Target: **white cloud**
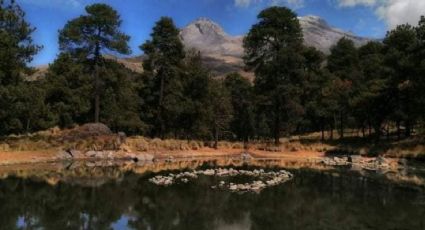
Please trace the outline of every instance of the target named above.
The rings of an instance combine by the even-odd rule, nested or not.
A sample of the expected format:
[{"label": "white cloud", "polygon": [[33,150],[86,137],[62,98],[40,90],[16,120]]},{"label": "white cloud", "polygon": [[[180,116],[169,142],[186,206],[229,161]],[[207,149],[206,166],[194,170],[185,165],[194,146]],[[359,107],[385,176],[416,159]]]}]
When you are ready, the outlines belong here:
[{"label": "white cloud", "polygon": [[300,8],[304,7],[304,0],[272,0],[271,3],[273,5],[282,5],[286,4],[294,8]]},{"label": "white cloud", "polygon": [[339,6],[344,7],[352,7],[357,5],[372,6],[376,5],[378,1],[379,0],[338,0],[338,2]]},{"label": "white cloud", "polygon": [[376,12],[381,19],[385,20],[390,28],[394,28],[398,25],[406,23],[413,25],[417,25],[421,15],[425,15],[425,1],[421,0],[389,0],[387,4],[379,6],[376,10]]},{"label": "white cloud", "polygon": [[35,6],[48,8],[63,9],[69,9],[78,8],[82,6],[83,4],[81,3],[85,0],[18,0],[18,2],[21,1],[26,4],[34,5]]},{"label": "white cloud", "polygon": [[412,25],[416,25],[419,20],[421,15],[425,15],[425,0],[336,0],[340,7],[346,7],[365,6],[372,7],[379,18],[383,20],[387,23],[389,29],[393,29],[398,25],[408,23]]},{"label": "white cloud", "polygon": [[287,5],[294,8],[300,8],[304,6],[304,0],[234,0],[235,6],[245,8],[250,6],[253,5],[261,3],[265,3],[268,5],[274,5],[272,6],[279,5]]}]

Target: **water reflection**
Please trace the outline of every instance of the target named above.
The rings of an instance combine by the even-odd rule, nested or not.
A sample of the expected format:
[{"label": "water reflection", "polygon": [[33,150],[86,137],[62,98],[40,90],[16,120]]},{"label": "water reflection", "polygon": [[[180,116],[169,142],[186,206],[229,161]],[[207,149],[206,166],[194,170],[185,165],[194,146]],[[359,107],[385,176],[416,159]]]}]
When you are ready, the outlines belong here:
[{"label": "water reflection", "polygon": [[[73,166],[69,169],[51,165],[55,170],[37,169],[17,170],[0,181],[0,229],[155,229],[217,229],[221,230],[234,229],[413,229],[425,229],[425,203],[423,186],[403,186],[388,179],[384,176],[370,177],[357,172],[342,170],[319,170],[291,169],[295,176],[293,180],[280,186],[267,189],[260,194],[237,194],[210,189],[211,184],[217,184],[216,178],[202,177],[194,183],[165,187],[157,187],[147,181],[156,169],[174,169],[175,163],[161,165],[154,164],[149,166],[112,165],[108,167],[91,167]],[[190,162],[175,164],[181,168],[186,168],[221,164],[218,162]],[[45,178],[57,178],[50,182]],[[144,174],[136,173],[137,169]]]}]

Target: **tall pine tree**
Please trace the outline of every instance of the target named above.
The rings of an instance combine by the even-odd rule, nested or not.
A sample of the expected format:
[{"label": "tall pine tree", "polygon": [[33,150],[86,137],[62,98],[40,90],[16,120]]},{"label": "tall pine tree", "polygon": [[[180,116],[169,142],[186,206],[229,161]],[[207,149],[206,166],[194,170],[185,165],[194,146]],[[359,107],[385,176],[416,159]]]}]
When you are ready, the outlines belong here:
[{"label": "tall pine tree", "polygon": [[304,112],[300,103],[300,85],[302,81],[302,66],[303,34],[299,22],[295,13],[289,9],[284,7],[272,7],[262,11],[258,16],[258,22],[253,26],[244,40],[245,55],[244,59],[247,66],[255,71],[255,91],[259,99],[260,106],[267,114],[267,118],[271,119],[275,144],[279,144],[282,128],[289,134],[294,124],[294,119]]},{"label": "tall pine tree", "polygon": [[129,36],[120,31],[121,20],[118,12],[108,5],[104,4],[94,4],[86,7],[86,14],[79,17],[68,22],[60,32],[59,39],[60,48],[62,52],[68,52],[80,59],[85,59],[91,61],[91,72],[93,76],[94,121],[99,123],[100,111],[100,100],[101,88],[100,69],[104,62],[103,57],[104,52],[108,51],[120,54],[129,54],[130,50],[128,44]]}]

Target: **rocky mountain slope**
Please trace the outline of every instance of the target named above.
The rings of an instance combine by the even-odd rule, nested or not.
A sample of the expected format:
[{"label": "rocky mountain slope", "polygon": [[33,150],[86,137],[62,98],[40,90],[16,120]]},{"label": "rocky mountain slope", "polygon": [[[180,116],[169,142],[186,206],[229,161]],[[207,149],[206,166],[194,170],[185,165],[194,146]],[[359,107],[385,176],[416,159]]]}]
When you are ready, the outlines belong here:
[{"label": "rocky mountain slope", "polygon": [[231,36],[225,33],[221,26],[207,18],[200,18],[187,26],[181,30],[181,37],[187,47],[195,48],[200,51],[206,55],[217,55],[238,56],[242,56],[243,52],[242,44],[243,40],[243,36]]},{"label": "rocky mountain slope", "polygon": [[330,48],[338,42],[341,38],[345,37],[352,40],[358,46],[364,45],[372,39],[357,36],[349,32],[344,31],[340,29],[332,27],[323,19],[317,16],[308,15],[310,16],[299,17],[300,24],[303,30],[305,43],[307,46],[311,46],[316,48],[327,54],[330,52]]},{"label": "rocky mountain slope", "polygon": [[[232,36],[223,31],[221,26],[209,19],[205,18],[200,18],[182,29],[181,33],[181,37],[184,43],[187,48],[193,48],[199,50],[203,54],[206,65],[211,68],[216,75],[224,75],[227,73],[236,71],[244,75],[253,75],[243,71],[243,62],[241,57],[243,56],[243,36]],[[359,46],[364,44],[372,39],[357,36],[349,32],[346,32],[340,29],[332,27],[322,18],[310,15],[303,17],[299,17],[300,24],[303,30],[305,43],[308,46],[312,46],[329,55],[331,47],[340,39],[344,37],[353,40],[355,44]]]},{"label": "rocky mountain slope", "polygon": [[[181,34],[182,39],[187,47],[191,47],[201,51],[206,55],[218,55],[235,56],[239,57],[243,55],[243,50],[242,46],[243,40],[243,36],[233,36],[226,34],[222,28],[216,23],[206,18],[200,18],[182,29]],[[317,16],[309,15],[310,16],[298,17],[303,30],[305,43],[308,46],[312,46],[326,53],[329,53],[331,47],[340,39],[344,37],[348,38],[354,41],[355,44],[361,46],[372,39],[357,36],[349,32],[346,32],[340,29],[332,27],[323,19]]]},{"label": "rocky mountain slope", "polygon": [[[252,78],[253,74],[243,70],[244,65],[242,60],[243,52],[243,36],[233,36],[226,33],[220,25],[207,18],[199,18],[182,29],[180,36],[185,45],[188,50],[192,48],[201,51],[203,56],[205,65],[217,76],[223,76],[232,72],[238,72],[247,77]],[[310,16],[299,17],[300,24],[303,30],[305,43],[308,46],[312,46],[327,54],[330,52],[330,48],[340,39],[343,37],[353,40],[355,44],[359,46],[364,44],[372,39],[357,36],[353,34],[331,26],[323,19],[317,16],[308,15]],[[134,57],[130,58],[113,58],[130,69],[137,72],[142,72],[143,70],[141,63],[144,57]]]}]

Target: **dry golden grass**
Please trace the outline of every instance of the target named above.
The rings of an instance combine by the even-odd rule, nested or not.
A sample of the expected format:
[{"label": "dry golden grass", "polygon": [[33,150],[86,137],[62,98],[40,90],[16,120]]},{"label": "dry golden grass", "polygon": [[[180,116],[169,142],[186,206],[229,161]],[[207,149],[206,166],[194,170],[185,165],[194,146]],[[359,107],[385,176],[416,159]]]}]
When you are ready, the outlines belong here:
[{"label": "dry golden grass", "polygon": [[[169,151],[194,151],[213,148],[213,142],[209,141],[167,139],[163,140],[156,138],[153,139],[140,136],[136,136],[127,138],[123,146],[118,136],[114,134],[73,138],[65,138],[74,129],[64,130],[57,128],[53,128],[48,130],[27,135],[5,137],[0,142],[0,151],[4,152],[23,151],[38,151],[66,149],[74,149],[83,151],[96,150],[120,150],[142,152]],[[304,135],[282,138],[280,146],[276,146],[272,140],[251,141],[247,145],[241,142],[220,141],[218,144],[218,149],[227,150],[239,150],[243,151],[245,147],[251,150],[255,150],[273,152],[301,152],[303,151],[336,154],[384,155],[389,157],[404,158],[418,158],[425,159],[425,138],[420,136],[415,137],[400,141],[383,141],[376,144],[371,140],[354,137],[349,137],[341,141],[337,140],[324,142],[320,142],[321,133],[312,133]]]},{"label": "dry golden grass", "polygon": [[418,145],[413,147],[405,149],[398,147],[388,149],[384,154],[384,155],[388,157],[401,158],[408,158],[421,159],[425,159],[425,146],[423,145]]},{"label": "dry golden grass", "polygon": [[127,138],[126,142],[126,146],[130,148],[131,150],[136,151],[144,152],[151,151],[177,151],[198,150],[204,148],[204,143],[200,141],[191,140],[193,141],[181,140],[170,139],[162,140],[157,138],[153,139],[148,138],[140,136],[133,137]]}]

